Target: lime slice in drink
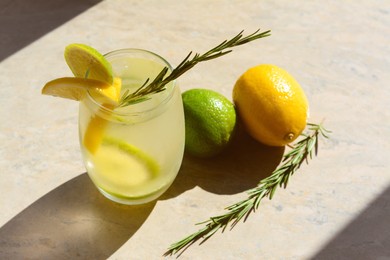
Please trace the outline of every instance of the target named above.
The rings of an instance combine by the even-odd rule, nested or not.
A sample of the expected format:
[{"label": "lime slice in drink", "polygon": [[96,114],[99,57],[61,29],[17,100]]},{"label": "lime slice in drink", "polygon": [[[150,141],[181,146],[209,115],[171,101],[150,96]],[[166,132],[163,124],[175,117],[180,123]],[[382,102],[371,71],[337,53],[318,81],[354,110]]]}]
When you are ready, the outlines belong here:
[{"label": "lime slice in drink", "polygon": [[80,44],[74,43],[69,45],[65,49],[64,56],[67,63],[69,67],[75,76],[81,78],[85,78],[97,80],[105,82],[111,84],[113,83],[113,76],[111,64],[107,61],[103,55],[93,48],[84,44]]},{"label": "lime slice in drink", "polygon": [[99,150],[93,155],[92,159],[94,163],[94,168],[97,174],[94,175],[94,180],[98,186],[107,192],[114,195],[121,194],[126,197],[140,196],[145,189],[144,187],[147,183],[158,175],[159,171],[159,167],[156,161],[138,148],[123,141],[114,138],[104,137]]},{"label": "lime slice in drink", "polygon": [[80,100],[84,98],[88,90],[95,100],[101,103],[107,103],[115,105],[118,104],[120,98],[121,80],[120,78],[115,78],[114,83],[110,84],[102,81],[89,79],[69,77],[65,77],[63,78],[59,78],[46,83],[42,90],[42,94],[55,96],[70,99],[76,100]]}]

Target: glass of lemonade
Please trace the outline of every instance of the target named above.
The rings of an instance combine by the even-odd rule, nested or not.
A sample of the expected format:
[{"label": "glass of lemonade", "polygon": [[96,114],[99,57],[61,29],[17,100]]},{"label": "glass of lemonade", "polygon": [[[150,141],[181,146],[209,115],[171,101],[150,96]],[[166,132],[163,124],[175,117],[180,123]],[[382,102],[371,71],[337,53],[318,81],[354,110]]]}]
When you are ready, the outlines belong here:
[{"label": "glass of lemonade", "polygon": [[[148,100],[122,107],[115,107],[109,104],[101,104],[90,94],[80,102],[79,117],[79,127],[80,145],[85,166],[92,181],[103,195],[116,202],[126,204],[140,204],[154,200],[167,190],[177,175],[182,161],[185,141],[184,116],[180,90],[174,81],[166,84],[166,90],[150,96]],[[111,63],[114,76],[120,78],[122,82],[122,93],[128,90],[132,92],[139,88],[149,78],[151,82],[165,66],[172,72],[172,66],[161,57],[151,52],[139,49],[124,49],[111,52],[105,55],[106,59]]]}]

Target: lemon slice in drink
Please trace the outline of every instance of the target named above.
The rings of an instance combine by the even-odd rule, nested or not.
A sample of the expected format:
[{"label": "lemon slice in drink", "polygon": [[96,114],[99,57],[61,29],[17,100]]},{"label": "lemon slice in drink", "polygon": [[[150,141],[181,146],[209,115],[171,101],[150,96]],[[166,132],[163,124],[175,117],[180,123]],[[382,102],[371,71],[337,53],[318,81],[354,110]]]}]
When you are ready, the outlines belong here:
[{"label": "lemon slice in drink", "polygon": [[64,56],[67,63],[69,67],[75,76],[75,77],[93,79],[105,82],[111,84],[113,83],[113,76],[111,64],[107,61],[103,55],[93,48],[87,45],[83,44],[74,43],[69,45],[65,48]]},{"label": "lemon slice in drink", "polygon": [[[112,85],[101,81],[89,79],[69,77],[64,78],[58,78],[47,83],[42,90],[42,94],[55,96],[75,100],[82,100],[86,95],[88,91],[92,97],[104,107],[108,109],[114,109],[118,104],[120,98],[121,82],[121,78],[114,78],[114,81]],[[91,118],[84,136],[83,143],[90,153],[95,153],[98,148],[99,148],[104,131],[108,121],[98,116],[95,116]]]},{"label": "lemon slice in drink", "polygon": [[[111,110],[117,107],[120,99],[121,83],[121,79],[113,76],[111,64],[107,61],[103,55],[93,48],[87,45],[74,43],[67,46],[64,54],[65,60],[75,76],[76,77],[69,77],[59,78],[46,83],[42,90],[42,94],[55,96],[75,100],[81,100],[89,93],[96,101],[102,105],[102,109],[107,108]],[[95,115],[92,116],[83,139],[84,144],[90,153],[95,153],[99,147],[108,121]]]}]

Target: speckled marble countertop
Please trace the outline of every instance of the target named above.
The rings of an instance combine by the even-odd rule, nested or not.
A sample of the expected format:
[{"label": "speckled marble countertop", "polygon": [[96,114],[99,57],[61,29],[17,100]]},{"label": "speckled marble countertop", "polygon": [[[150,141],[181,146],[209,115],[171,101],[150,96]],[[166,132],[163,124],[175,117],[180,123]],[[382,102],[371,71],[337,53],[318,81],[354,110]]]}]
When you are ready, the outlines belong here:
[{"label": "speckled marble countertop", "polygon": [[[161,199],[143,206],[128,207],[109,202],[98,193],[85,173],[79,152],[77,123],[78,103],[40,95],[40,88],[50,79],[71,74],[63,59],[63,49],[68,43],[81,42],[91,45],[103,52],[126,47],[144,48],[160,54],[173,64],[177,64],[191,50],[201,52],[244,29],[250,32],[258,28],[272,29],[272,36],[238,48],[227,56],[198,66],[180,79],[181,90],[199,87],[217,90],[229,98],[236,79],[247,68],[262,63],[273,63],[286,69],[297,78],[306,92],[310,102],[311,122],[319,122],[325,118],[325,126],[333,131],[331,139],[321,142],[319,156],[299,170],[292,178],[287,189],[279,189],[272,201],[265,200],[256,213],[230,231],[218,233],[201,246],[193,244],[180,259],[390,259],[390,87],[390,33],[390,4],[386,1],[221,1],[190,1],[160,0],[141,1],[121,0],[97,2],[84,0],[75,5],[77,14],[14,51],[4,54],[0,66],[0,259],[161,259],[168,245],[199,229],[194,224],[223,212],[224,207],[245,198],[245,192],[275,168],[282,150],[256,145],[246,139],[234,154],[204,163],[185,156],[178,178]],[[2,11],[2,28],[15,26],[18,19],[24,22],[24,31],[14,30],[15,45],[7,41],[10,30],[1,34],[3,45],[18,46],[18,41],[43,22],[42,17],[53,20],[72,9],[69,4],[63,9],[60,2],[47,8],[17,8],[21,13],[11,13],[21,1],[4,1]],[[4,23],[13,19],[14,23]]]}]

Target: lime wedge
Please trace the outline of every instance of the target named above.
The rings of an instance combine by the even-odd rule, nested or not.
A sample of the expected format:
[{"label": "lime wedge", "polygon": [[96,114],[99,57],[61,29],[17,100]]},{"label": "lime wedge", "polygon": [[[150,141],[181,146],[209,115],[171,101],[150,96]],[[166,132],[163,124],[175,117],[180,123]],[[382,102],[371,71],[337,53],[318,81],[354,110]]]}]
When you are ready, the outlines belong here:
[{"label": "lime wedge", "polygon": [[101,103],[107,103],[115,105],[118,104],[120,97],[121,79],[116,77],[113,84],[109,84],[105,82],[97,80],[80,78],[68,77],[59,78],[46,83],[42,90],[42,94],[55,96],[70,99],[76,100],[80,100],[84,98],[88,90],[95,100]]},{"label": "lime wedge", "polygon": [[84,44],[80,44],[75,43],[68,45],[65,49],[64,56],[67,63],[69,67],[75,76],[75,77],[92,79],[102,81],[111,84],[113,83],[113,76],[111,64],[107,61],[103,55],[93,48]]}]

